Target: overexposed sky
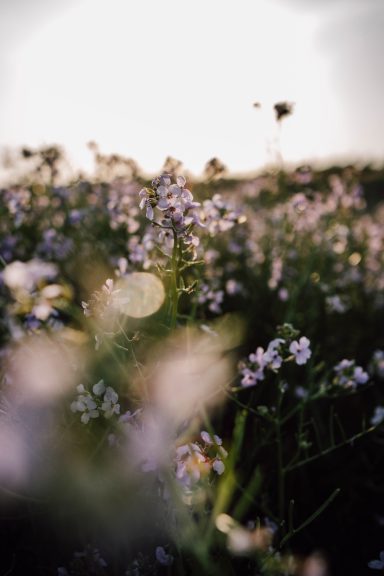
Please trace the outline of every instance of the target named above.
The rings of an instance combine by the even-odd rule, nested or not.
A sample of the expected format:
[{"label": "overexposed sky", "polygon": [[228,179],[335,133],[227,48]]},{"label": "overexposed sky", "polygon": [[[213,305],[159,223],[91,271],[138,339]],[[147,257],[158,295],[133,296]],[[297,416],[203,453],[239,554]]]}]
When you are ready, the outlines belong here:
[{"label": "overexposed sky", "polygon": [[[381,60],[384,47],[384,1],[378,0],[162,0],[2,0],[0,6],[0,146],[37,146],[47,142],[63,144],[75,164],[89,166],[90,156],[86,143],[94,139],[104,153],[117,152],[132,157],[147,171],[159,171],[166,156],[174,156],[195,173],[200,173],[206,161],[216,155],[233,171],[252,170],[271,160],[277,131],[272,112],[272,104],[279,100],[295,101],[295,114],[283,122],[281,140],[283,156],[288,161],[342,157],[380,158],[384,156],[384,114],[382,110],[384,95]],[[252,107],[254,100],[263,103],[260,111]]]}]

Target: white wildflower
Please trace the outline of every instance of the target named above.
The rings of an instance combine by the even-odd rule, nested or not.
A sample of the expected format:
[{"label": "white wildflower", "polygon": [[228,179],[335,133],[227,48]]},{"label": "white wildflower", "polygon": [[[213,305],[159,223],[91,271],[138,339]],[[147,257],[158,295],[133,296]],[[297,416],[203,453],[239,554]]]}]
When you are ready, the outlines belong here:
[{"label": "white wildflower", "polygon": [[311,357],[310,342],[308,338],[304,336],[302,336],[299,341],[295,340],[291,343],[289,347],[289,351],[295,356],[295,360],[297,365],[304,365],[308,360]]}]

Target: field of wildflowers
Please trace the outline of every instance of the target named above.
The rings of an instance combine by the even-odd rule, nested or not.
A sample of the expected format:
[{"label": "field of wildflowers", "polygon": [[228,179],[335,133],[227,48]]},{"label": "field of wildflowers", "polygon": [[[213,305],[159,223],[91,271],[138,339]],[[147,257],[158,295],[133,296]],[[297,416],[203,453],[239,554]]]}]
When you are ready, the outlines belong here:
[{"label": "field of wildflowers", "polygon": [[0,428],[1,574],[144,576],[153,574],[202,575],[322,576],[379,573],[384,570],[383,432],[384,412],[384,173],[374,168],[342,167],[269,171],[248,179],[230,178],[216,159],[208,163],[204,179],[187,181],[180,163],[168,159],[163,173],[150,182],[130,160],[98,155],[95,177],[64,179],[63,158],[55,147],[37,151],[23,150],[23,169],[0,194],[0,243],[1,367]]}]

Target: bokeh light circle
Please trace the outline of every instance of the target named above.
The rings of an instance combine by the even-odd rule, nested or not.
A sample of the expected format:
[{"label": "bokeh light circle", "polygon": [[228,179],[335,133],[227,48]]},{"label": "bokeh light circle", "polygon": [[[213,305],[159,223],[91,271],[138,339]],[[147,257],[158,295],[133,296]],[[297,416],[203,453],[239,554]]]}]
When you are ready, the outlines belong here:
[{"label": "bokeh light circle", "polygon": [[158,311],[164,302],[165,296],[164,286],[159,278],[153,274],[145,272],[135,272],[118,280],[116,284],[116,291],[114,295],[114,306],[122,313],[134,318],[143,318],[151,315]]}]

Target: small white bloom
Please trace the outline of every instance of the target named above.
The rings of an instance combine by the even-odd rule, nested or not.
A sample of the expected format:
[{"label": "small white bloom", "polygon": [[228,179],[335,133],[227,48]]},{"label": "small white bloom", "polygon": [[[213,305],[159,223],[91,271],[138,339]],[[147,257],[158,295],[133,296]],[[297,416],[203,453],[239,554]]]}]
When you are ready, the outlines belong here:
[{"label": "small white bloom", "polygon": [[376,350],[373,355],[373,356],[370,367],[372,372],[377,375],[380,379],[384,379],[384,351],[382,350]]},{"label": "small white bloom", "polygon": [[83,402],[85,403],[86,407],[89,411],[95,410],[97,407],[97,405],[94,399],[90,396],[85,396]]},{"label": "small white bloom", "polygon": [[279,289],[278,293],[278,297],[280,301],[285,302],[289,299],[289,293],[287,289],[283,287]]},{"label": "small white bloom", "polygon": [[78,400],[76,400],[72,402],[70,406],[72,412],[84,412],[86,409],[86,407],[84,403]]},{"label": "small white bloom", "polygon": [[296,397],[300,399],[304,399],[308,397],[309,392],[302,386],[296,386],[294,390],[294,393]]},{"label": "small white bloom", "polygon": [[264,350],[262,347],[258,347],[255,353],[251,353],[249,356],[249,361],[255,364],[258,364],[259,367],[263,368],[265,364],[264,354]]},{"label": "small white bloom", "polygon": [[94,394],[97,396],[100,396],[105,392],[106,388],[104,384],[104,382],[102,379],[94,385],[92,389]]},{"label": "small white bloom", "polygon": [[266,367],[268,356],[266,358],[264,350],[262,347],[258,347],[255,353],[251,353],[249,356],[249,361],[256,366],[256,370],[254,370],[254,376],[257,382],[259,379],[260,381],[264,380],[264,368]]},{"label": "small white bloom", "polygon": [[113,414],[120,414],[120,405],[118,402],[118,395],[115,390],[111,387],[107,387],[105,392],[101,409],[104,413],[105,418],[111,418]]},{"label": "small white bloom", "polygon": [[289,350],[295,357],[295,360],[298,365],[304,365],[308,360],[311,357],[310,342],[308,338],[303,335],[298,341],[294,340],[290,345]]},{"label": "small white bloom", "polygon": [[185,186],[186,182],[186,180],[184,176],[178,176],[176,179],[177,185],[181,188],[183,188]]},{"label": "small white bloom", "polygon": [[89,422],[90,418],[90,414],[88,412],[84,412],[81,417],[81,421],[83,424],[87,424]]},{"label": "small white bloom", "polygon": [[151,222],[154,218],[154,212],[152,206],[149,201],[147,201],[146,206],[146,215],[147,219],[151,220]]},{"label": "small white bloom", "polygon": [[84,314],[86,317],[90,317],[91,315],[91,313],[89,309],[89,304],[87,302],[83,301],[81,303],[82,309],[83,307]]},{"label": "small white bloom", "polygon": [[164,548],[161,546],[157,546],[156,549],[155,553],[156,559],[159,563],[160,564],[164,566],[171,566],[173,562],[174,559],[172,555],[166,552]]},{"label": "small white bloom", "polygon": [[219,475],[223,474],[224,470],[225,472],[225,467],[224,463],[220,460],[219,459],[215,459],[212,466],[213,470]]},{"label": "small white bloom", "polygon": [[206,444],[210,445],[214,444],[213,443],[212,439],[210,435],[207,431],[202,431],[200,435],[202,439]]},{"label": "small white bloom", "polygon": [[119,415],[120,413],[120,404],[112,404],[109,402],[103,402],[101,408],[104,413],[105,418],[110,418],[115,414]]},{"label": "small white bloom", "polygon": [[167,174],[163,174],[160,178],[162,185],[166,186],[170,186],[171,182],[171,177]]},{"label": "small white bloom", "polygon": [[249,387],[255,385],[257,382],[256,373],[252,371],[248,368],[244,368],[241,373],[242,373],[242,375],[241,386],[245,387]]},{"label": "small white bloom", "polygon": [[383,570],[384,568],[384,551],[381,551],[379,555],[379,560],[373,560],[368,563],[368,567],[372,569],[379,570]]},{"label": "small white bloom", "polygon": [[355,361],[351,360],[343,359],[338,365],[333,368],[336,373],[336,377],[334,381],[335,384],[347,389],[349,388],[354,389],[359,385],[365,384],[368,381],[369,377],[367,373],[360,366],[356,366]]},{"label": "small white bloom", "polygon": [[377,426],[381,424],[384,420],[384,407],[382,406],[377,406],[371,419],[370,422],[372,426]]},{"label": "small white bloom", "polygon": [[278,370],[281,366],[283,360],[279,353],[280,345],[285,343],[285,339],[277,338],[270,342],[265,353],[263,357],[265,363],[270,369],[274,370]]},{"label": "small white bloom", "polygon": [[179,446],[176,450],[176,458],[179,459],[183,458],[183,456],[187,456],[185,455],[192,453],[188,444],[183,444],[185,445]]},{"label": "small white bloom", "polygon": [[213,437],[214,441],[215,441],[216,445],[221,446],[222,444],[222,440],[219,436],[215,434]]},{"label": "small white bloom", "polygon": [[340,372],[342,372],[349,368],[353,366],[354,362],[355,361],[351,360],[343,359],[339,364],[335,366],[334,370],[339,373]]},{"label": "small white bloom", "polygon": [[106,391],[104,397],[104,401],[110,402],[113,404],[117,403],[118,399],[118,395],[115,390],[111,387],[110,386],[106,388]]},{"label": "small white bloom", "polygon": [[354,368],[353,376],[355,380],[357,385],[361,384],[365,384],[368,381],[369,377],[367,373],[359,366],[358,366]]}]

